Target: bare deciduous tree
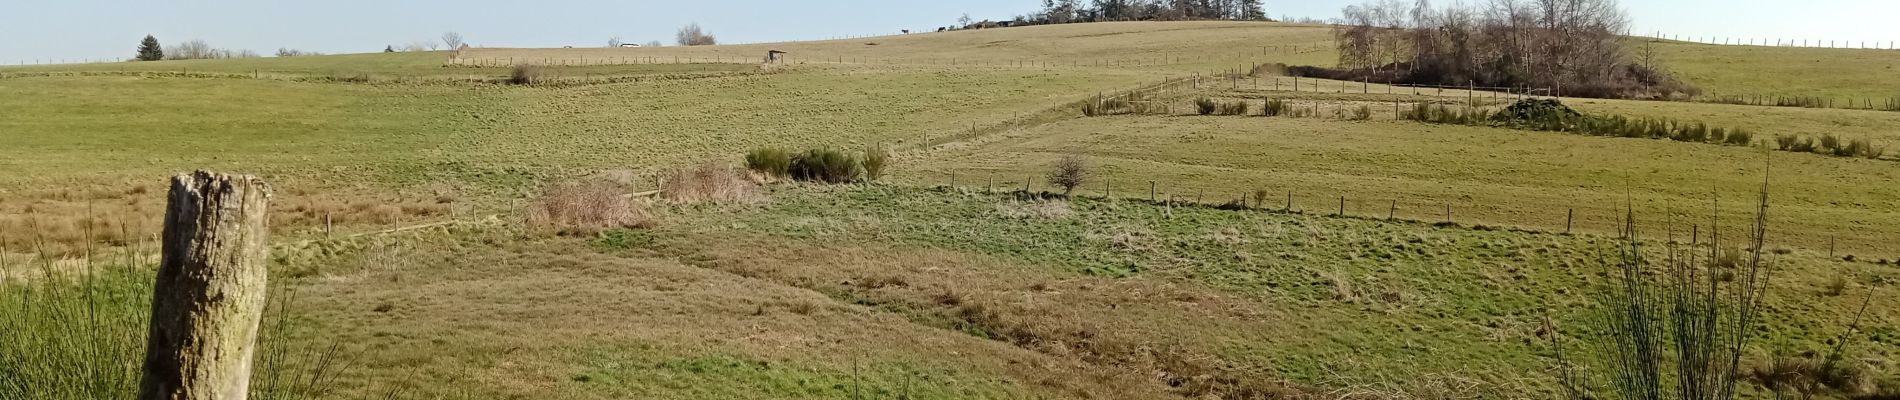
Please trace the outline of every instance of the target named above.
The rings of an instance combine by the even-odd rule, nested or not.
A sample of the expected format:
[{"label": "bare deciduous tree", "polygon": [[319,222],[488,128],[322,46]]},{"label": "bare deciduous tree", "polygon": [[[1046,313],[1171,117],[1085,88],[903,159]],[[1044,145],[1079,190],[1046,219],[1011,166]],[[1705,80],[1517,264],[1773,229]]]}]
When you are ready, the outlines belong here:
[{"label": "bare deciduous tree", "polygon": [[676,35],[676,41],[679,45],[688,46],[715,45],[716,40],[714,36],[705,32],[698,24],[693,23],[679,29]]},{"label": "bare deciduous tree", "polygon": [[449,49],[453,50],[462,47],[465,43],[462,34],[455,32],[447,32],[441,35],[442,43]]},{"label": "bare deciduous tree", "polygon": [[1380,0],[1344,8],[1341,23],[1335,30],[1339,52],[1339,68],[1368,72],[1350,79],[1455,85],[1479,84],[1484,86],[1562,88],[1569,94],[1602,97],[1620,97],[1627,94],[1632,82],[1653,80],[1653,59],[1645,59],[1641,65],[1627,63],[1622,40],[1630,20],[1615,0],[1490,0],[1482,6],[1435,7],[1426,0],[1416,0],[1410,7],[1395,0]]},{"label": "bare deciduous tree", "polygon": [[1074,189],[1084,184],[1090,175],[1089,167],[1085,157],[1078,155],[1068,155],[1060,159],[1052,166],[1048,176],[1048,181],[1051,185],[1063,188],[1065,196],[1072,194]]},{"label": "bare deciduous tree", "polygon": [[610,38],[607,43],[607,47],[614,48],[621,47],[624,43],[620,37],[616,36]]}]

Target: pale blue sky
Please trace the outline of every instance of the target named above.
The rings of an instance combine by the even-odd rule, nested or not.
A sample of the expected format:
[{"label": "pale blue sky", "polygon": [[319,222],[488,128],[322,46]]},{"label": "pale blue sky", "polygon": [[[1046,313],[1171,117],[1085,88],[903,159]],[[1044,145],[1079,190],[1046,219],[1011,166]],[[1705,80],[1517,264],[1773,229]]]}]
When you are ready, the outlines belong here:
[{"label": "pale blue sky", "polygon": [[[510,0],[332,0],[299,2],[274,0],[10,0],[0,13],[0,63],[11,64],[24,60],[125,58],[131,56],[138,39],[149,32],[168,44],[196,38],[221,48],[250,49],[267,55],[280,47],[335,53],[380,51],[384,45],[436,40],[443,31],[459,31],[474,45],[506,47],[598,46],[614,35],[631,42],[670,41],[675,28],[696,21],[725,42],[775,41],[893,33],[901,29],[919,30],[948,24],[966,12],[977,18],[1005,18],[1035,10],[1040,0],[809,0],[805,1],[725,0],[664,1]],[[1882,42],[1900,40],[1900,0],[1622,0],[1636,22],[1635,33],[1662,31],[1687,36],[1804,38],[1822,40]],[[1341,7],[1360,0],[1267,0],[1268,14],[1332,18]]]}]

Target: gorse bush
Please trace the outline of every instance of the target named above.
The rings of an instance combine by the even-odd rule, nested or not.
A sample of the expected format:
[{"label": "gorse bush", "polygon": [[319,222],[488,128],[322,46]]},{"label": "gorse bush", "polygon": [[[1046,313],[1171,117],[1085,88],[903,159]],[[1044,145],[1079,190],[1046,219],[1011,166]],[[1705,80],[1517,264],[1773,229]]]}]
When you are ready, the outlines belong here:
[{"label": "gorse bush", "polygon": [[1358,120],[1362,121],[1371,119],[1372,112],[1370,106],[1366,105],[1361,105],[1354,110],[1352,117],[1353,120]]},{"label": "gorse bush", "polygon": [[863,172],[861,160],[847,153],[830,149],[813,149],[794,157],[789,168],[791,175],[795,180],[829,183],[847,183],[856,181],[861,177]]},{"label": "gorse bush", "polygon": [[1220,115],[1245,115],[1250,107],[1245,101],[1225,101],[1217,104],[1213,113]]},{"label": "gorse bush", "polygon": [[1218,105],[1214,100],[1204,97],[1194,99],[1193,105],[1194,104],[1199,115],[1212,115],[1217,109]]},{"label": "gorse bush", "polygon": [[513,67],[508,83],[519,85],[531,85],[545,83],[546,79],[544,70],[540,66],[523,64]]},{"label": "gorse bush", "polygon": [[861,161],[863,172],[863,178],[867,181],[876,181],[882,177],[889,162],[889,152],[880,146],[873,145],[865,148],[863,157]]},{"label": "gorse bush", "polygon": [[757,174],[780,178],[788,177],[800,181],[828,183],[846,183],[862,181],[873,181],[881,178],[888,169],[891,161],[888,151],[876,145],[864,148],[862,158],[842,151],[825,148],[814,149],[798,153],[793,153],[771,148],[756,149],[746,155],[747,168]]},{"label": "gorse bush", "polygon": [[747,154],[745,158],[747,169],[760,175],[771,178],[784,178],[789,177],[792,160],[792,155],[788,152],[774,148],[758,148]]},{"label": "gorse bush", "polygon": [[1284,100],[1276,99],[1268,99],[1264,101],[1262,109],[1262,115],[1268,117],[1275,117],[1285,114],[1287,110],[1287,105]]}]

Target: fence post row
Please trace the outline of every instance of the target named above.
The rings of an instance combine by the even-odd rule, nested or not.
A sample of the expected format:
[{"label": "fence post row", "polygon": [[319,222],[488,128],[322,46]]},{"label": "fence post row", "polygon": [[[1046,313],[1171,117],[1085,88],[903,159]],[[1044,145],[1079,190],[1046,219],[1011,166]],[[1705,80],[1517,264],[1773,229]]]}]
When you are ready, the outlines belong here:
[{"label": "fence post row", "polygon": [[267,289],[268,230],[267,211],[272,189],[254,176],[234,176],[201,171],[173,177],[164,221],[161,263],[156,277],[146,354],[138,400],[242,400],[247,398],[251,366],[259,323],[265,308]]}]

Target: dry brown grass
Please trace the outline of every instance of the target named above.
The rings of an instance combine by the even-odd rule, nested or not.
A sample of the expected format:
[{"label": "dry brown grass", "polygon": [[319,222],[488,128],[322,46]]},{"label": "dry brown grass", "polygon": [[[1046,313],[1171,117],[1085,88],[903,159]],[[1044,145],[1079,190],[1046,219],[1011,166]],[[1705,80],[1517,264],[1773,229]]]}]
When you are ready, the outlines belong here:
[{"label": "dry brown grass", "polygon": [[633,201],[626,188],[609,182],[594,180],[585,180],[554,184],[543,188],[540,194],[535,197],[524,211],[528,227],[565,235],[580,234],[593,234],[612,229],[649,227],[654,223],[644,206]]},{"label": "dry brown grass", "polygon": [[721,204],[755,204],[763,201],[765,197],[759,185],[750,179],[745,172],[725,164],[715,162],[703,164],[696,167],[677,170],[664,181],[659,196],[663,199],[677,203],[692,204],[704,203]]}]

